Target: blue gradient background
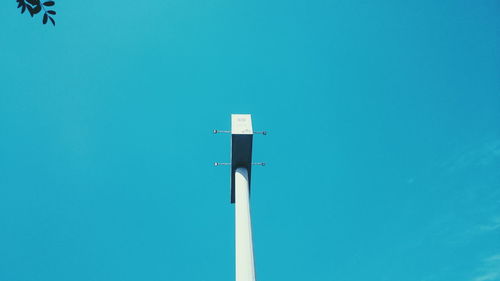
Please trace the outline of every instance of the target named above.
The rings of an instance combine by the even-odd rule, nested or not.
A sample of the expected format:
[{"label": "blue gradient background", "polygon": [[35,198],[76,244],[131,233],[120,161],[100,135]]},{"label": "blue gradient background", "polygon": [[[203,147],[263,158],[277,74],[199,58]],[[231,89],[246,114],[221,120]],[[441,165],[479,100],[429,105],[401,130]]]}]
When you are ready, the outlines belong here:
[{"label": "blue gradient background", "polygon": [[495,0],[475,1],[229,1],[225,0],[145,1],[56,1],[56,27],[41,25],[41,19],[19,14],[14,0],[2,3],[0,43],[0,281],[23,281],[234,280],[233,206],[229,204],[229,170],[213,167],[212,162],[229,160],[229,136],[212,135],[211,130],[230,127],[230,113],[253,113],[254,129],[270,131],[269,136],[255,136],[254,160],[268,162],[266,168],[256,167],[253,174],[252,206],[257,280],[500,281],[500,2]]}]

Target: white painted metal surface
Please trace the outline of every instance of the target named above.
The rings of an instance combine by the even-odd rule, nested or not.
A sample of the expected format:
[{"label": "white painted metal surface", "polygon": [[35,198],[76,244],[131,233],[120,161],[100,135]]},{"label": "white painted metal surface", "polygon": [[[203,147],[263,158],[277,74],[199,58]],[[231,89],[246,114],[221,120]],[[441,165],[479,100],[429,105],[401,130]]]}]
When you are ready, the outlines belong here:
[{"label": "white painted metal surface", "polygon": [[231,117],[231,133],[234,134],[253,134],[252,122],[251,118],[251,114],[232,114]]},{"label": "white painted metal surface", "polygon": [[237,168],[235,172],[235,237],[236,259],[236,281],[255,281],[255,275],[253,249],[252,234],[249,199],[249,189],[248,174],[246,168]]}]

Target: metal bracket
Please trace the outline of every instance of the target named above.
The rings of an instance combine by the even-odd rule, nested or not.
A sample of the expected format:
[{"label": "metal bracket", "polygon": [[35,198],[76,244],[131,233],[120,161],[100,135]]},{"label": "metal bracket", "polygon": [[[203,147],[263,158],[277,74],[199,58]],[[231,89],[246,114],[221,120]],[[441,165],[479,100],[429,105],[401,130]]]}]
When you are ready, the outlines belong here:
[{"label": "metal bracket", "polygon": [[[222,162],[214,162],[214,166],[230,166],[231,164],[232,163]],[[266,163],[264,162],[257,162],[255,163],[251,163],[251,165],[264,166],[266,166]]]},{"label": "metal bracket", "polygon": [[[213,134],[224,133],[231,134],[231,131],[227,130],[220,130],[214,129],[213,132]],[[268,132],[266,131],[256,131],[252,133],[255,134],[267,135]]]},{"label": "metal bracket", "polygon": [[252,155],[253,135],[256,134],[267,135],[267,131],[253,131],[252,120],[250,114],[231,114],[231,130],[220,130],[214,129],[212,134],[224,133],[231,134],[231,155],[229,163],[215,162],[213,166],[231,166],[231,203],[235,203],[235,171],[239,168],[244,168],[247,170],[248,186],[250,193],[250,187],[252,167],[256,165],[261,166],[265,166],[265,162],[252,162]]}]

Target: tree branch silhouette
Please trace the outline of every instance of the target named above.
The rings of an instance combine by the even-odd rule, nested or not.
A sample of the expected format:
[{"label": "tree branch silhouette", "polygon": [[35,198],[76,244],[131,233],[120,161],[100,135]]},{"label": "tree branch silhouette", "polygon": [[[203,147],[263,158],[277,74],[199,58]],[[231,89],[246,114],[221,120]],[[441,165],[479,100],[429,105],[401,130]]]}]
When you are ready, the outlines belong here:
[{"label": "tree branch silhouette", "polygon": [[42,3],[40,0],[15,0],[18,4],[18,8],[21,8],[21,14],[22,14],[27,10],[31,16],[32,17],[37,14],[40,13],[43,9],[44,15],[43,13],[42,24],[46,24],[49,19],[54,26],[55,26],[55,21],[52,16],[57,14],[56,13],[55,11],[48,8],[49,7],[51,7],[55,5],[55,1],[46,1]]}]

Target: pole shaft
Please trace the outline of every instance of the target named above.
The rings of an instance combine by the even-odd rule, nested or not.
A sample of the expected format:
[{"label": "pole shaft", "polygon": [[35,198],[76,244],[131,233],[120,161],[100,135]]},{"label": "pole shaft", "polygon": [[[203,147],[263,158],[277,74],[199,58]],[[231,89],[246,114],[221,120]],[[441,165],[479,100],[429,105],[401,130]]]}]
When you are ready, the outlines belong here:
[{"label": "pole shaft", "polygon": [[252,234],[249,199],[249,191],[248,172],[246,168],[237,168],[235,172],[235,237],[236,259],[236,281],[255,281],[255,275],[253,249]]}]

